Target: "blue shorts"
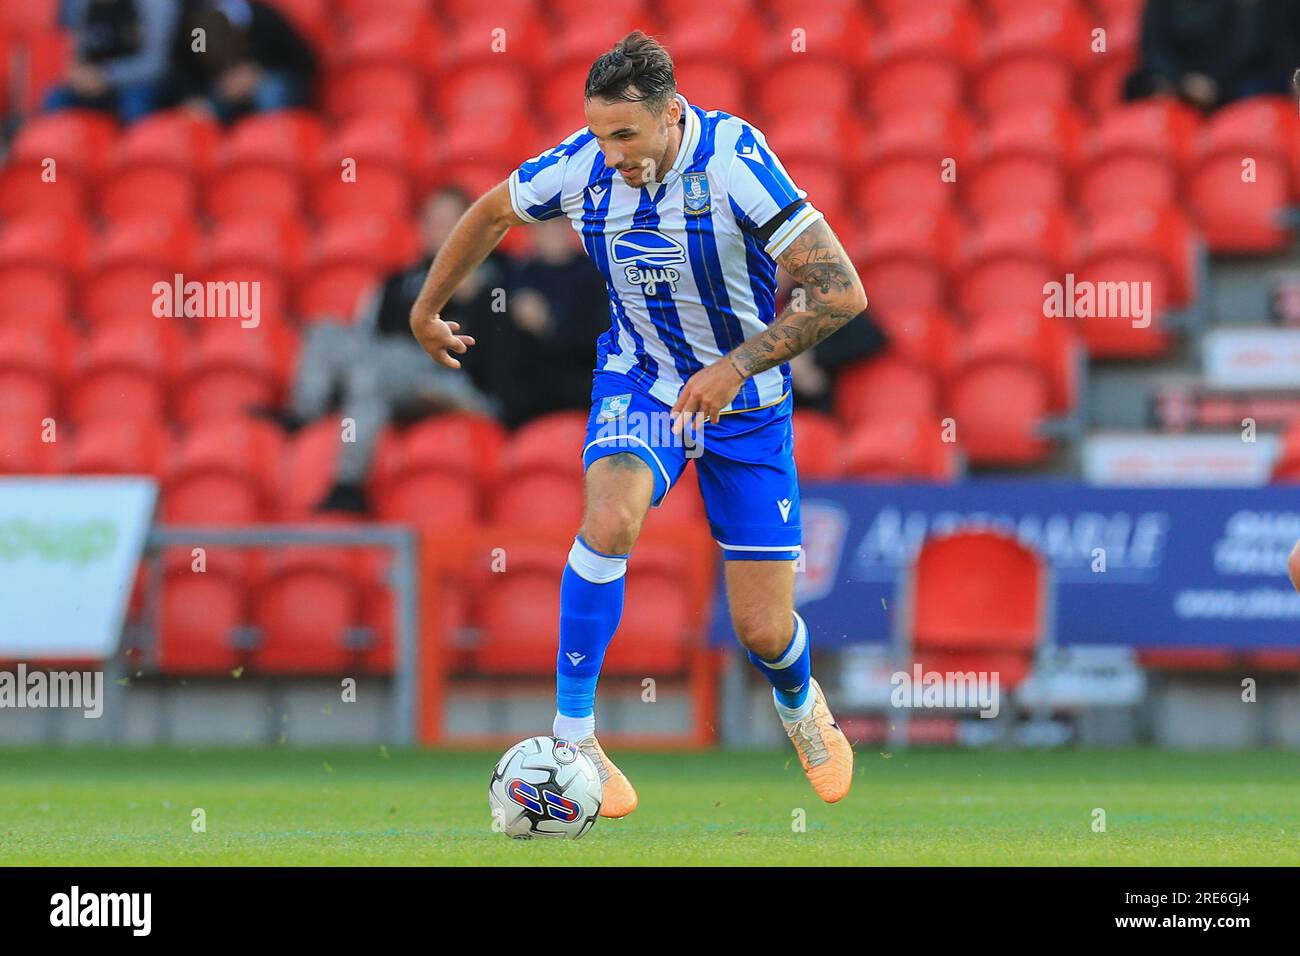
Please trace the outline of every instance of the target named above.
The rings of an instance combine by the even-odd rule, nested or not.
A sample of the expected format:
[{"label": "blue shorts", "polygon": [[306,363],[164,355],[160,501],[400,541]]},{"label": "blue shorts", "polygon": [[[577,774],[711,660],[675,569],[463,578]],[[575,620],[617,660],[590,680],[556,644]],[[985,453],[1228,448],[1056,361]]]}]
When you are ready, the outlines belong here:
[{"label": "blue shorts", "polygon": [[766,408],[723,415],[720,422],[705,424],[698,440],[671,434],[670,407],[637,388],[622,374],[596,371],[592,393],[592,406],[582,453],[584,470],[601,457],[627,452],[644,460],[654,477],[653,505],[658,506],[680,477],[688,460],[695,459],[701,493],[712,534],[727,560],[794,560],[801,549],[799,489],[793,453],[792,396]]}]

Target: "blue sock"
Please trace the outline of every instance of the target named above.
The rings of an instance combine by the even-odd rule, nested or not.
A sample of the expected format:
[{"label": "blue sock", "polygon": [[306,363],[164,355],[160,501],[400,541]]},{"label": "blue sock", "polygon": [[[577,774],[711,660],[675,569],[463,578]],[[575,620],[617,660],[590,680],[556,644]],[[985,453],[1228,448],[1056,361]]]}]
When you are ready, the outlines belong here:
[{"label": "blue sock", "polygon": [[775,661],[764,660],[752,651],[748,652],[749,659],[774,687],[774,696],[778,704],[790,710],[802,710],[809,696],[810,662],[810,643],[806,624],[799,615],[794,613],[794,632],[789,645]]},{"label": "blue sock", "polygon": [[579,739],[578,724],[561,718],[593,718],[596,685],[605,652],[618,626],[623,609],[627,555],[603,555],[591,549],[580,537],[575,538],[561,582],[560,638],[557,659],[557,727],[566,728],[560,736]]}]

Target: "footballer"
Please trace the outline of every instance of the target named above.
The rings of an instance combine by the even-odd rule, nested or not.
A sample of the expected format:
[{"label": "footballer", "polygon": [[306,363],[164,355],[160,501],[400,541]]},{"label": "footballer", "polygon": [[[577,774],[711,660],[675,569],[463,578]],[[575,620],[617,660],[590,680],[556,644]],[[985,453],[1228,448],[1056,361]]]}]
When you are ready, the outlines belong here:
[{"label": "footballer", "polygon": [[[774,705],[815,792],[826,802],[840,801],[850,789],[854,754],[810,671],[810,634],[794,607],[794,562],[801,547],[799,491],[793,454],[790,361],[863,313],[868,303],[861,281],[830,225],[789,177],[760,131],[739,117],[691,105],[676,89],[672,59],[659,42],[637,30],[592,64],[584,90],[585,127],[521,166],[467,210],[433,261],[410,317],[413,334],[434,360],[452,369],[475,342],[469,331],[438,317],[453,291],[513,227],[566,215],[607,282],[612,326],[598,341],[587,435],[581,453],[585,471],[583,518],[561,578],[555,736],[572,740],[594,761],[604,784],[603,817],[623,817],[637,807],[636,790],[596,741],[594,702],[602,660],[621,618],[628,562],[649,507],[660,505],[693,457],[712,535],[721,549],[732,623],[751,661],[773,687]],[[797,282],[788,307],[775,314],[777,264]],[[672,422],[657,438],[618,426],[634,419]]]}]

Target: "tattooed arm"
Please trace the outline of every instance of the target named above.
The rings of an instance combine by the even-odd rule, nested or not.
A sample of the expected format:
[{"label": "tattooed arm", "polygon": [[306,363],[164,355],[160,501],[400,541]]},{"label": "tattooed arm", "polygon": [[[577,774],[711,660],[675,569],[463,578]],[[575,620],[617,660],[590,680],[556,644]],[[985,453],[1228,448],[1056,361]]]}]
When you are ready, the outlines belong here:
[{"label": "tattooed arm", "polygon": [[867,297],[855,269],[835,234],[823,218],[807,228],[777,257],[779,263],[797,282],[785,311],[766,330],[744,341],[726,357],[743,379],[783,363],[818,344],[864,310],[867,305]]},{"label": "tattooed arm", "polygon": [[686,416],[694,416],[697,428],[703,421],[716,420],[720,410],[733,400],[745,379],[786,362],[816,345],[866,309],[867,298],[860,279],[837,237],[823,218],[804,229],[776,259],[796,282],[788,307],[762,332],[748,338],[719,361],[700,370],[684,385],[673,408],[675,434],[681,432]]}]

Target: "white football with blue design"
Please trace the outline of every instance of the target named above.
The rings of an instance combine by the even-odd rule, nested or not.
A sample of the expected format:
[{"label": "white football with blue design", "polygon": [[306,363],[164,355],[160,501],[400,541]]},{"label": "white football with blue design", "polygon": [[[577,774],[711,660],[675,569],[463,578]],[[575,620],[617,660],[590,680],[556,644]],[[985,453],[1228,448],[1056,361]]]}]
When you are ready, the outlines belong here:
[{"label": "white football with blue design", "polygon": [[603,788],[595,764],[570,741],[548,736],[536,736],[520,742],[505,752],[494,768],[488,791],[489,804],[494,820],[493,826],[514,838],[550,837],[576,839],[584,835],[596,821],[603,796]]}]

